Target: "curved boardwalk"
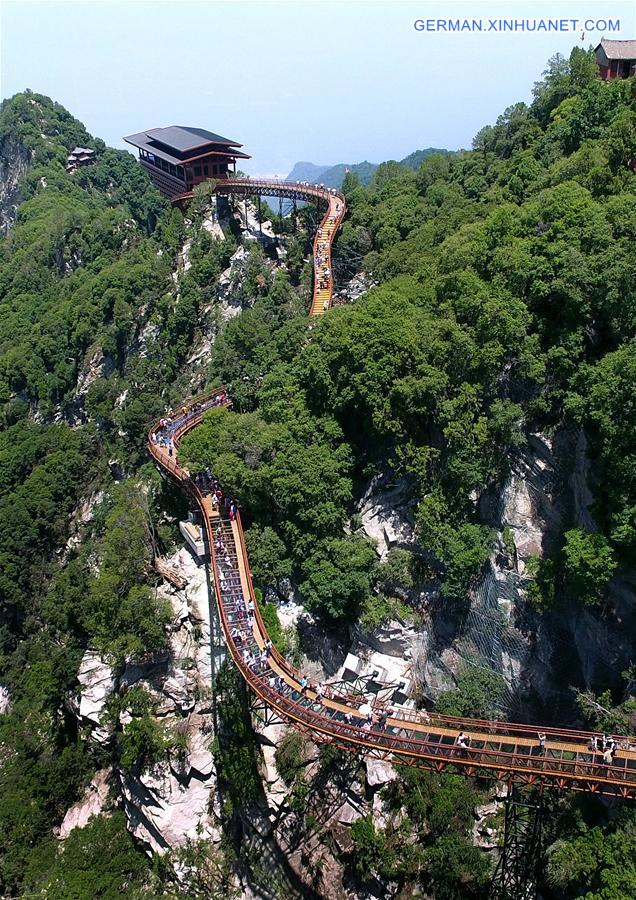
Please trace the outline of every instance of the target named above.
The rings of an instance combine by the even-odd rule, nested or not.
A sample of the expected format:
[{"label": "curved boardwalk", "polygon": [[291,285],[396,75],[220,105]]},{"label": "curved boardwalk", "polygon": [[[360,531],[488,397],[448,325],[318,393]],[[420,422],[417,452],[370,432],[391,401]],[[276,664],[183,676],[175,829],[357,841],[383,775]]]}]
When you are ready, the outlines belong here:
[{"label": "curved boardwalk", "polygon": [[[590,750],[592,734],[583,731],[501,722],[453,718],[396,706],[386,710],[378,703],[371,713],[360,705],[362,699],[327,686],[323,695],[310,685],[302,689],[300,673],[271,646],[255,598],[239,513],[231,520],[198,478],[197,482],[168,450],[169,441],[178,455],[179,438],[199,424],[207,410],[217,406],[232,406],[225,390],[220,388],[180,405],[165,428],[155,425],[149,434],[148,450],[164,472],[171,474],[192,497],[202,513],[208,536],[211,571],[222,630],[229,654],[251,690],[269,710],[319,741],[327,741],[352,751],[362,750],[369,756],[438,771],[449,769],[469,775],[631,798],[636,798],[636,739],[620,739],[612,765],[605,764],[601,753]],[[344,213],[344,203],[336,197],[329,204],[315,244],[331,243]],[[327,297],[314,294],[314,314],[320,314],[331,302],[331,286]],[[461,731],[466,735],[468,747],[457,746],[456,740]],[[548,733],[544,750],[539,746],[538,731]],[[266,182],[267,194],[275,183]]]},{"label": "curved boardwalk", "polygon": [[[309,183],[291,182],[273,179],[229,178],[215,182],[215,193],[224,196],[273,196],[325,205],[326,209],[315,237],[313,249],[314,269],[314,286],[311,313],[312,317],[318,315],[329,309],[332,304],[333,288],[333,276],[331,260],[331,250],[334,238],[343,220],[346,208],[344,195],[340,192]],[[172,202],[177,205],[190,200],[193,195],[191,191],[173,198]]]}]

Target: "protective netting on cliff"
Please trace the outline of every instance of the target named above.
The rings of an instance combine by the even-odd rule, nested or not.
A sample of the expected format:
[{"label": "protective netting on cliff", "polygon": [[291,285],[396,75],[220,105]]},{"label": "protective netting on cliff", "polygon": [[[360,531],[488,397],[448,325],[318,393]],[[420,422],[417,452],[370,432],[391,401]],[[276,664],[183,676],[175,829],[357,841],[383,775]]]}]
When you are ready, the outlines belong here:
[{"label": "protective netting on cliff", "polygon": [[499,676],[491,680],[491,709],[493,718],[510,715],[530,648],[528,639],[514,624],[514,614],[522,600],[521,592],[524,581],[517,573],[506,572],[505,578],[497,578],[490,562],[487,571],[474,593],[470,608],[450,646],[437,631],[432,621],[421,631],[413,648],[411,672],[415,692],[432,701],[442,691],[453,687],[458,671],[467,665]]},{"label": "protective netting on cliff", "polygon": [[514,612],[522,601],[521,588],[524,580],[514,573],[507,572],[505,578],[497,578],[490,562],[488,569],[476,591],[456,644],[457,651],[464,663],[493,672],[500,676],[500,695],[493,697],[493,708],[509,714],[511,710],[514,696],[520,685],[520,680],[529,651],[528,639],[514,625]]}]

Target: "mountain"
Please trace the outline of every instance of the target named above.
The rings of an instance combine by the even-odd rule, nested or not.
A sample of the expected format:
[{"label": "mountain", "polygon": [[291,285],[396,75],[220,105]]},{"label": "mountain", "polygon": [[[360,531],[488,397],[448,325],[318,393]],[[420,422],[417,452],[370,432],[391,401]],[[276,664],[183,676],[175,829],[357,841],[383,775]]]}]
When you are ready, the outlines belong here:
[{"label": "mountain", "polygon": [[[328,187],[340,188],[344,179],[345,174],[349,171],[357,175],[362,185],[369,185],[378,164],[367,161],[352,164],[342,163],[331,166],[318,165],[307,161],[302,161],[296,163],[286,179],[288,181],[306,181],[314,183],[321,183]],[[452,152],[445,149],[435,148],[428,148],[415,151],[399,161],[401,165],[414,170],[418,169],[426,158],[434,154],[448,154]]]}]

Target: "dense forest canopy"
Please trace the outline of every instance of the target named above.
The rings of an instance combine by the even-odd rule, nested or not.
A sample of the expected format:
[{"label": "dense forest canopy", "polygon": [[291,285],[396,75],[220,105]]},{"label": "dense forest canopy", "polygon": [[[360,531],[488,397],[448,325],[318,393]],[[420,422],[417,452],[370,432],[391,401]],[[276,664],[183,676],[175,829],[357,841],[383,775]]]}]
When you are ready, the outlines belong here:
[{"label": "dense forest canopy", "polygon": [[[341,285],[361,270],[374,285],[357,303],[337,308],[308,327],[310,230],[288,238],[287,270],[273,268],[258,247],[251,247],[238,297],[243,313],[216,329],[217,282],[237,247],[237,235],[215,242],[201,225],[206,196],[194,203],[187,222],[161,198],[131,155],[107,148],[59,105],[30,91],[4,102],[0,115],[1,150],[19,147],[29,159],[16,222],[0,245],[0,675],[12,702],[0,719],[0,893],[48,896],[63,883],[68,897],[120,896],[170,895],[135,849],[122,816],[102,817],[57,849],[51,832],[97,768],[110,763],[132,768],[166,751],[148,708],[140,701],[137,727],[105,749],[86,746],[69,704],[84,649],[97,649],[119,666],[122,659],[163,647],[168,613],[157,597],[150,564],[157,548],[171,547],[177,535],[161,511],[184,514],[184,504],[146,463],[145,429],[170,403],[204,383],[228,385],[236,410],[215,410],[181,448],[190,466],[213,469],[243,506],[255,578],[264,593],[283,595],[290,582],[319,621],[340,627],[359,619],[376,624],[393,614],[407,587],[433,581],[444,604],[461,607],[491,550],[493,533],[480,515],[478,497],[502,483],[531,432],[586,433],[593,464],[594,532],[569,522],[537,568],[529,600],[537,614],[573,603],[612,615],[609,579],[633,572],[636,555],[636,175],[635,79],[600,82],[592,54],[576,48],[568,59],[553,58],[530,104],[516,103],[476,136],[472,151],[428,157],[417,171],[389,162],[378,167],[366,188],[352,174],[343,181],[349,214],[337,242],[334,269]],[[362,819],[353,833],[359,868],[403,884],[415,881],[437,897],[484,896],[488,867],[451,809],[469,809],[477,800],[469,784],[407,774],[395,788],[395,801],[421,836],[414,846]],[[616,900],[636,894],[633,813],[612,814],[593,801],[558,799],[550,823],[549,889],[554,897]],[[416,504],[417,544],[379,563],[370,543],[356,533],[356,501],[375,475],[404,479]],[[628,728],[631,706],[609,692],[600,707],[614,718],[599,720],[596,698],[581,704],[583,720],[596,727]],[[467,714],[486,701],[490,685],[469,684],[465,693],[445,698],[446,710]],[[68,177],[65,156],[77,144],[96,149],[97,163]],[[70,540],[80,505],[92,497],[96,512],[80,542]],[[237,756],[219,751],[240,803],[246,792]],[[203,367],[193,374],[191,353],[211,331],[216,339]],[[172,278],[186,236],[190,241],[190,269]],[[97,847],[109,848],[107,867]]]}]

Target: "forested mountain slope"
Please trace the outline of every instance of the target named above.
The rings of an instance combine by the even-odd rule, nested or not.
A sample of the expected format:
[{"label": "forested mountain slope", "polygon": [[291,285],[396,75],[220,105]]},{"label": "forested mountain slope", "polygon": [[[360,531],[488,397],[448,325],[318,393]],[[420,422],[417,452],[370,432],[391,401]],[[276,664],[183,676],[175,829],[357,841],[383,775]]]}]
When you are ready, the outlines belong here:
[{"label": "forested mountain slope", "polygon": [[[173,896],[170,864],[150,868],[128,834],[122,813],[98,817],[59,846],[54,831],[97,769],[135,777],[183,756],[183,738],[161,728],[155,697],[141,686],[114,690],[108,708],[110,739],[103,744],[88,741],[76,715],[77,671],[87,649],[102,655],[119,678],[128,665],[167,651],[172,615],[152,573],[152,557],[175,547],[184,502],[146,463],[146,426],[172,402],[206,384],[227,383],[236,411],[217,410],[185,443],[184,456],[192,465],[209,466],[242,501],[255,579],[267,599],[294,595],[314,616],[318,632],[345,638],[356,623],[373,630],[394,617],[420,627],[463,618],[498,531],[484,511],[483,498],[497,495],[534,434],[587,440],[592,501],[585,527],[569,505],[533,563],[519,610],[530,639],[576,611],[623,641],[623,657],[633,655],[633,633],[620,625],[633,616],[636,551],[636,182],[636,108],[633,79],[600,82],[592,55],[575,49],[569,60],[553,59],[529,106],[518,103],[476,136],[473,151],[429,158],[416,172],[392,162],[379,166],[367,188],[346,176],[348,218],[336,244],[335,270],[341,286],[360,271],[373,287],[356,303],[332,310],[308,331],[310,207],[296,236],[287,222],[276,222],[286,254],[284,266],[268,258],[228,223],[223,241],[210,235],[209,198],[202,191],[185,219],[161,199],[131,156],[105,147],[60,107],[38,94],[17,95],[0,112],[2,152],[20,178],[6,210],[21,197],[14,225],[0,245],[0,679],[9,701],[0,719],[0,892],[13,896],[96,896]],[[475,846],[471,817],[483,787],[459,779],[408,772],[395,779],[351,829],[320,822],[324,796],[360,782],[360,766],[286,736],[275,757],[288,794],[281,845],[320,896],[323,867],[361,897],[369,887],[390,897],[416,888],[438,898],[485,897],[491,856]],[[212,745],[224,802],[218,813],[225,842],[211,860],[201,846],[187,847],[188,897],[231,891],[239,871],[262,881],[248,825],[266,810],[259,754],[230,672],[220,687],[222,739]],[[545,896],[617,900],[635,893],[633,809],[551,796]],[[634,732],[634,671],[609,671],[591,685],[577,656],[567,670],[541,661],[559,690],[580,689],[567,714],[595,728]],[[360,523],[360,498],[376,483],[401,484],[414,510],[412,541],[379,558]],[[460,714],[487,713],[492,682],[458,670],[455,686],[438,697],[439,708]],[[97,165],[67,176],[62,163],[75,143],[97,150]],[[279,631],[287,652],[306,653],[296,633]],[[312,865],[293,849],[312,846]],[[275,604],[264,607],[276,628]]]}]

